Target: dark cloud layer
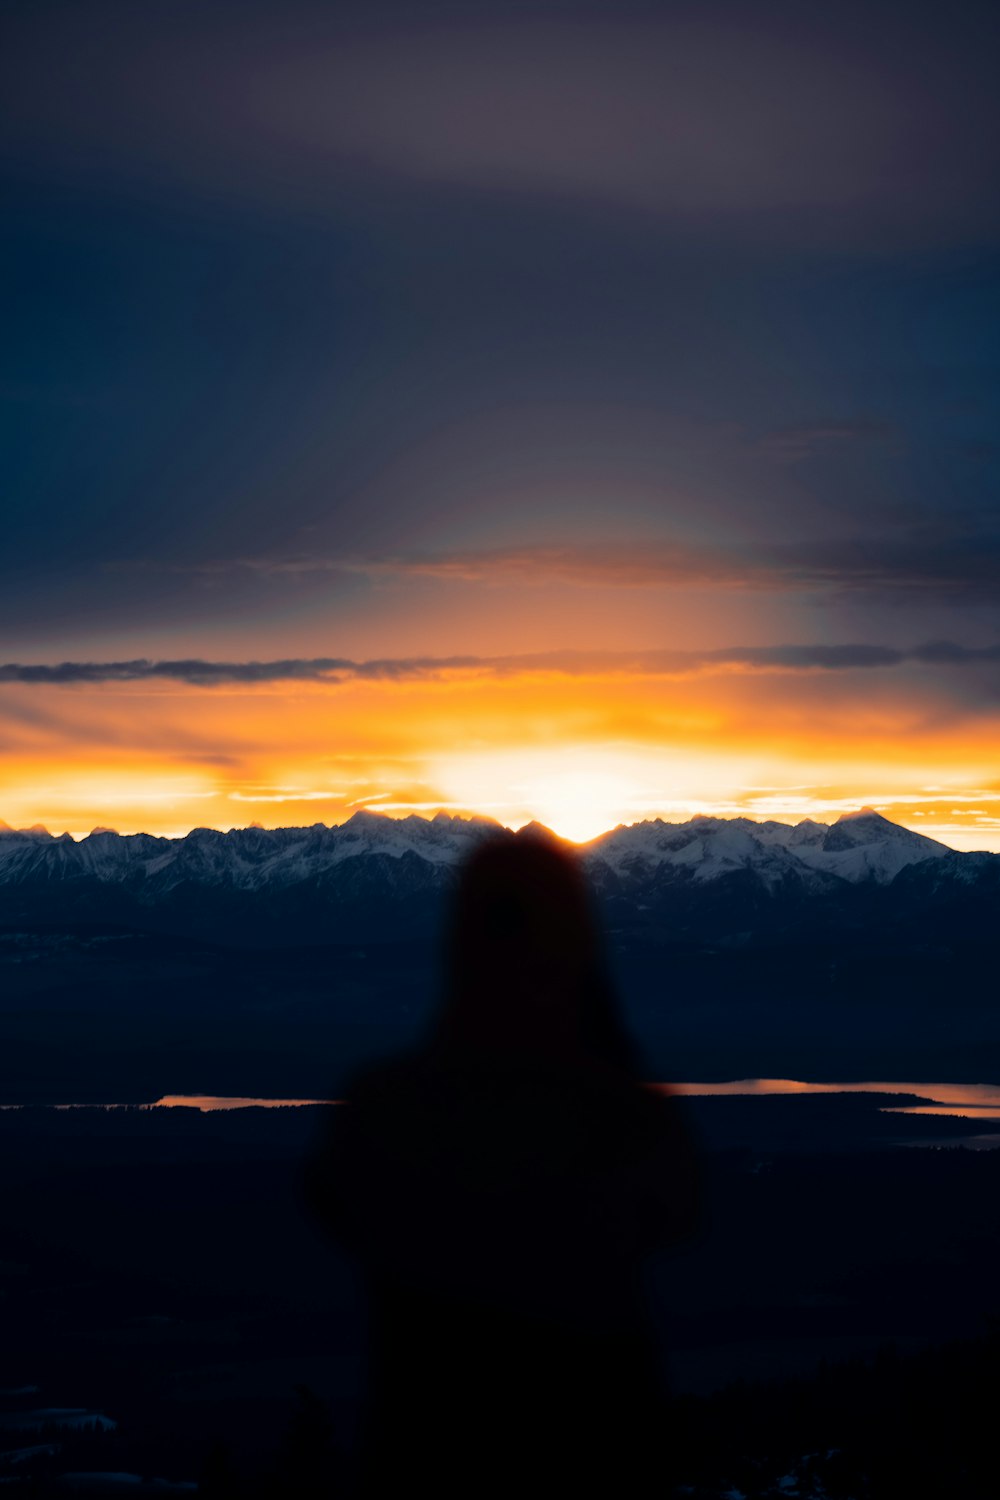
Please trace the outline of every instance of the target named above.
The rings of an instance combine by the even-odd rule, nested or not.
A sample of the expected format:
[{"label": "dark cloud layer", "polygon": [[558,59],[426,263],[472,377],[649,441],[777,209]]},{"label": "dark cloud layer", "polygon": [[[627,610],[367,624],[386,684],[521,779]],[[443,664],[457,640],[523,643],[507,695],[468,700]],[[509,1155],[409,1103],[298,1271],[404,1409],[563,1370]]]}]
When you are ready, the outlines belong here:
[{"label": "dark cloud layer", "polygon": [[[214,578],[241,573],[278,579],[313,575],[426,578],[469,583],[643,587],[662,586],[786,591],[819,588],[849,593],[862,591],[888,597],[901,593],[967,604],[972,599],[1000,604],[1000,537],[951,535],[940,529],[929,534],[825,539],[821,541],[733,546],[667,542],[651,537],[587,544],[545,545],[365,556],[316,552],[207,561],[168,570]],[[157,563],[130,565],[156,573]]]},{"label": "dark cloud layer", "polygon": [[704,652],[670,651],[611,652],[545,652],[499,657],[467,656],[389,659],[358,662],[339,658],[294,659],[265,662],[162,661],[82,662],[0,665],[0,682],[42,685],[123,683],[163,680],[202,686],[302,681],[335,684],[351,681],[398,681],[435,678],[453,673],[504,676],[519,673],[557,673],[575,676],[607,674],[678,675],[730,668],[748,668],[763,671],[846,671],[896,667],[911,661],[942,668],[1000,661],[1000,645],[972,648],[945,641],[927,643],[904,650],[873,644],[785,645],[762,647],[736,647]]}]

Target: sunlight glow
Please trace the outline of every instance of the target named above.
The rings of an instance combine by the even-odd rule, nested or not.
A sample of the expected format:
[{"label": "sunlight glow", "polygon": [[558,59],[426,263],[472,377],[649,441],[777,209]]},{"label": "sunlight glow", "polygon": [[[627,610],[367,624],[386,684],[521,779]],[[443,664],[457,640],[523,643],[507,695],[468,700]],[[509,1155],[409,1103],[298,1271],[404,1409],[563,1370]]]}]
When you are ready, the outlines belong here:
[{"label": "sunlight glow", "polygon": [[53,832],[83,836],[97,825],[176,837],[196,827],[336,825],[364,807],[391,815],[482,814],[514,828],[537,819],[571,841],[586,841],[621,824],[656,818],[679,824],[697,815],[794,823],[808,817],[827,824],[865,804],[896,822],[959,848],[1000,850],[1000,785],[995,776],[1000,713],[953,722],[871,683],[785,674],[676,679],[631,674],[512,673],[488,678],[476,673],[424,680],[363,680],[331,686],[308,683],[213,687],[117,683],[82,689],[16,684],[5,687],[5,737],[0,745],[0,819],[18,829],[42,823]]},{"label": "sunlight glow", "polygon": [[485,813],[514,828],[536,820],[572,842],[585,842],[623,823],[632,823],[659,816],[682,822],[705,808],[697,794],[699,784],[721,792],[726,774],[724,767],[712,767],[710,757],[700,768],[668,752],[652,753],[627,747],[567,746],[550,750],[486,752],[435,762],[431,778],[448,792],[450,806]]},{"label": "sunlight glow", "polygon": [[570,769],[560,776],[540,779],[523,787],[525,801],[537,811],[537,819],[565,838],[578,842],[588,841],[627,817],[632,789],[626,777],[611,771]]}]

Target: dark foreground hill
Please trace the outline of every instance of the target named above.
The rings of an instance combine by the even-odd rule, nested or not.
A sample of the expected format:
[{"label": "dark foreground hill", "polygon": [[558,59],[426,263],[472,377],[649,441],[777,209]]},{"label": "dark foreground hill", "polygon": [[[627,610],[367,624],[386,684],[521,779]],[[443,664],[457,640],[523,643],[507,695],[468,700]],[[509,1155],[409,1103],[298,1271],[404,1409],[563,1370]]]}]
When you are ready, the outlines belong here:
[{"label": "dark foreground hill", "polygon": [[[322,1239],[302,1203],[300,1164],[324,1110],[246,1110],[214,1115],[175,1110],[0,1112],[0,1285],[6,1292],[0,1348],[0,1482],[31,1496],[195,1493],[237,1500],[351,1496],[350,1457],[365,1378],[364,1294],[356,1270]],[[706,1225],[697,1238],[649,1266],[650,1312],[676,1404],[664,1412],[662,1495],[672,1496],[671,1470],[696,1500],[771,1500],[796,1493],[803,1500],[964,1500],[997,1493],[996,1420],[1000,1152],[890,1147],[878,1097],[833,1095],[823,1100],[703,1100],[694,1122],[704,1143]],[[759,1107],[789,1117],[780,1142]]]}]

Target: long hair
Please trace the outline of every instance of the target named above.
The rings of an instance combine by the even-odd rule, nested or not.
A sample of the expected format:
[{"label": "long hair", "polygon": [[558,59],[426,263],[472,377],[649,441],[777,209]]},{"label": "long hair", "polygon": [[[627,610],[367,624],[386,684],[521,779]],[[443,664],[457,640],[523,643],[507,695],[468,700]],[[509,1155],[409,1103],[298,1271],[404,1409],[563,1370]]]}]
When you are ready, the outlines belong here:
[{"label": "long hair", "polygon": [[577,860],[554,842],[535,836],[504,834],[479,846],[460,872],[447,935],[445,1000],[431,1045],[447,1051],[574,1066],[597,1064],[635,1075],[633,1048],[620,1020],[584,875]]}]

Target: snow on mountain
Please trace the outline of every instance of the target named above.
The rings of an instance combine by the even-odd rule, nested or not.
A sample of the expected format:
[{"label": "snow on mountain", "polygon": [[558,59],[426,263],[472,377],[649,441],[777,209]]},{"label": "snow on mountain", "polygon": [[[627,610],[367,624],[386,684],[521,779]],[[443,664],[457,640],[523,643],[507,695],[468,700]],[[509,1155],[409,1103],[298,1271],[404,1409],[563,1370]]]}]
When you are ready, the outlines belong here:
[{"label": "snow on mountain", "polygon": [[783,825],[763,825],[741,818],[729,820],[699,816],[683,824],[668,824],[661,820],[621,827],[588,845],[587,862],[598,867],[602,864],[619,876],[642,879],[667,869],[700,881],[710,881],[735,870],[753,868],[769,886],[796,871],[796,859],[769,830]]},{"label": "snow on mountain", "polygon": [[[268,830],[256,827],[224,831],[200,828],[179,839],[98,830],[78,841],[65,834],[57,838],[39,828],[17,831],[0,826],[0,884],[95,880],[103,885],[121,883],[150,901],[178,887],[191,885],[250,891],[287,888],[311,879],[328,877],[345,862],[366,857],[380,861],[421,862],[435,878],[464,859],[478,843],[501,827],[491,819],[438,814],[431,820],[414,815],[400,819],[362,810],[342,825]],[[679,825],[656,820],[619,827],[590,842],[580,852],[599,885],[609,877],[621,881],[677,879],[706,883],[736,871],[751,871],[769,890],[791,882],[816,890],[841,881],[888,883],[907,865],[955,854],[943,844],[898,826],[867,808],[827,825],[806,819],[797,825],[699,816]]]},{"label": "snow on mountain", "polygon": [[751,870],[770,888],[791,879],[814,887],[829,883],[822,877],[833,877],[852,883],[870,880],[887,884],[907,865],[952,854],[947,846],[901,827],[866,808],[857,813],[844,815],[832,826],[806,820],[794,826],[773,821],[759,823],[746,818],[724,819],[698,816],[683,824],[669,824],[660,820],[621,827],[598,838],[587,846],[587,862],[610,869],[617,877],[648,878],[660,872],[686,873],[697,881],[709,881],[737,870]]},{"label": "snow on mountain", "polygon": [[398,820],[362,810],[343,825],[269,830],[254,827],[223,832],[202,827],[177,840],[144,834],[124,835],[102,829],[76,842],[69,836],[40,838],[35,830],[0,832],[0,885],[93,878],[102,884],[123,884],[138,888],[150,899],[185,884],[244,890],[285,888],[326,873],[345,861],[371,855],[398,861],[410,855],[434,867],[458,865],[477,843],[500,826],[488,819],[452,817],[443,813],[430,820],[414,816]]},{"label": "snow on mountain", "polygon": [[946,857],[954,852],[944,844],[894,824],[868,807],[857,813],[843,815],[826,833],[821,842],[798,848],[795,852],[803,862],[854,883],[870,878],[880,883],[890,882],[904,867],[929,859]]},{"label": "snow on mountain", "polygon": [[[489,818],[449,816],[393,818],[361,811],[343,825],[274,829],[196,830],[178,839],[98,830],[79,840],[31,831],[0,830],[0,929],[23,924],[108,924],[255,946],[421,939],[434,932],[457,867],[482,840],[507,832]],[[679,825],[657,820],[616,828],[578,850],[609,928],[660,940],[727,942],[775,941],[808,931],[898,932],[958,933],[963,941],[995,929],[1000,887],[1000,856],[958,853],[864,809],[831,825],[696,817]],[[536,824],[518,831],[517,838],[556,837]]]}]

